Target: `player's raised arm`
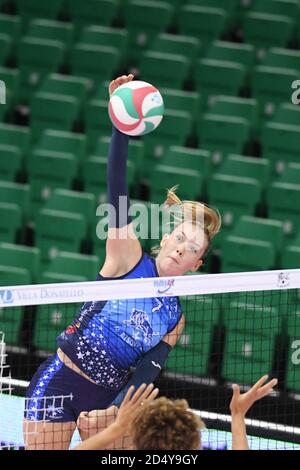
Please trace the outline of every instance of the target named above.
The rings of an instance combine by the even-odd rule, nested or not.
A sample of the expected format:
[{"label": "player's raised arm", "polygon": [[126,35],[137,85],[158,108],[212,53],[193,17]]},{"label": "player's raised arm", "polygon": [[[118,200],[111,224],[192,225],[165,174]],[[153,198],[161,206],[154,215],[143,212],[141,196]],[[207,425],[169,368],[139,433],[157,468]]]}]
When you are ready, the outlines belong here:
[{"label": "player's raised arm", "polygon": [[[106,244],[106,256],[105,263],[101,271],[102,276],[114,277],[120,276],[126,273],[134,267],[140,259],[142,251],[140,243],[135,235],[132,220],[128,213],[130,205],[128,190],[126,179],[129,137],[113,127],[108,159],[107,172],[108,200],[110,206],[108,238]],[[109,86],[109,94],[111,95],[119,86],[131,81],[134,75],[130,74],[128,76],[124,75],[112,81]]]}]

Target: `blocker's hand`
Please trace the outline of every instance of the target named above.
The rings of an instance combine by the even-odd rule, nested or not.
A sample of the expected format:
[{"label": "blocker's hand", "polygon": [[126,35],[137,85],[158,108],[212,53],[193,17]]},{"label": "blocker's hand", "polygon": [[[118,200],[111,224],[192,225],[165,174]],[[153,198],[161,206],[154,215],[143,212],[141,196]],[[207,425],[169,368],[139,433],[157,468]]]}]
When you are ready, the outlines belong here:
[{"label": "blocker's hand", "polygon": [[255,385],[253,385],[251,389],[245,393],[240,394],[240,387],[236,384],[232,385],[233,391],[233,396],[230,405],[231,415],[240,415],[245,416],[250,407],[258,400],[259,400],[273,392],[273,387],[277,385],[278,382],[277,379],[273,379],[266,383],[268,376],[266,375],[259,379]]},{"label": "blocker's hand", "polygon": [[133,80],[134,79],[134,75],[132,74],[128,74],[130,75],[123,75],[119,77],[118,77],[114,80],[111,81],[109,87],[109,95],[111,96],[114,91],[120,86]]}]

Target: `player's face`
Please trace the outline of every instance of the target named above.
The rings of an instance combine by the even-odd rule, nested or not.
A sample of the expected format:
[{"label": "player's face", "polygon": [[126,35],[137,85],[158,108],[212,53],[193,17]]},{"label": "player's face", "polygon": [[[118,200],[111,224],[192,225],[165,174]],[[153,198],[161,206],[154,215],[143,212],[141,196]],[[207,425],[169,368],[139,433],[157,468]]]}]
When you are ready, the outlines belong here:
[{"label": "player's face", "polygon": [[185,222],[180,225],[170,234],[166,234],[160,242],[161,250],[157,258],[157,265],[159,276],[167,276],[182,275],[189,271],[196,271],[203,263],[202,259],[201,259],[208,247],[208,242],[207,237],[202,229],[188,222]]}]

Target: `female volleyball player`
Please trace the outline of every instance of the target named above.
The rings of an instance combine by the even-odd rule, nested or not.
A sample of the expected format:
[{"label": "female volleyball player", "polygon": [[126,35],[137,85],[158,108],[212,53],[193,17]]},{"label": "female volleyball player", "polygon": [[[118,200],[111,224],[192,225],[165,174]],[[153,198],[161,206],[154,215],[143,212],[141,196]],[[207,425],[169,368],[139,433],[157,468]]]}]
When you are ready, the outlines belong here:
[{"label": "female volleyball player", "polygon": [[[164,364],[171,349],[175,344],[184,326],[184,317],[177,297],[162,297],[137,300],[88,302],[84,304],[72,325],[59,336],[57,353],[40,366],[28,387],[24,425],[26,447],[30,449],[68,449],[78,416],[81,412],[107,408],[119,396],[117,405],[124,395],[118,393],[126,386],[153,382]],[[168,192],[167,205],[180,205],[187,217],[171,234],[164,235],[160,244],[160,251],[155,261],[143,252],[139,240],[135,235],[132,221],[128,213],[130,204],[126,182],[126,169],[128,149],[128,137],[114,128],[110,145],[107,176],[109,202],[117,217],[110,216],[105,262],[97,278],[100,283],[108,279],[123,279],[182,275],[190,271],[196,271],[202,264],[202,258],[209,246],[212,238],[220,229],[220,215],[212,209],[196,202],[181,202],[172,190]],[[132,74],[114,79],[109,86],[110,95],[118,86],[134,79]],[[122,212],[120,207],[121,197],[126,198],[127,211]],[[129,382],[129,372],[132,365],[137,367]]]},{"label": "female volleyball player", "polygon": [[[104,449],[113,444],[114,441],[129,433],[132,435],[132,448],[138,450],[194,450],[201,449],[201,437],[199,431],[205,427],[201,419],[189,409],[186,400],[172,400],[162,397],[153,402],[154,395],[153,386],[142,385],[132,396],[134,388],[130,388],[117,414],[116,418],[106,429],[78,445],[74,450],[97,450]],[[277,378],[265,383],[269,376],[263,376],[251,389],[244,394],[240,394],[240,389],[237,384],[233,384],[233,396],[230,404],[232,440],[232,450],[249,450],[245,422],[245,415],[255,402],[272,393],[273,387],[277,385]]]}]

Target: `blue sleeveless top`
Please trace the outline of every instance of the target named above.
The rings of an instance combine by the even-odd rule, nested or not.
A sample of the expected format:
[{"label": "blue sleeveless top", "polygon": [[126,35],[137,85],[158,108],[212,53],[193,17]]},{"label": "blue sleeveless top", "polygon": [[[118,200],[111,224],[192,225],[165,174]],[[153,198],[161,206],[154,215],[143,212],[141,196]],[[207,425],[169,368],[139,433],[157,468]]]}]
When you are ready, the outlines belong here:
[{"label": "blue sleeveless top", "polygon": [[[139,359],[148,351],[157,345],[168,332],[172,331],[180,319],[182,312],[178,297],[157,297],[149,298],[85,302],[80,310],[74,321],[57,339],[58,345],[67,356],[89,377],[102,387],[116,390],[122,388],[128,379],[129,368],[136,365]],[[134,268],[125,275],[117,278],[108,278],[97,275],[97,281],[104,281],[110,279],[124,279],[158,277],[155,261],[146,254],[143,254],[140,260]]]}]

